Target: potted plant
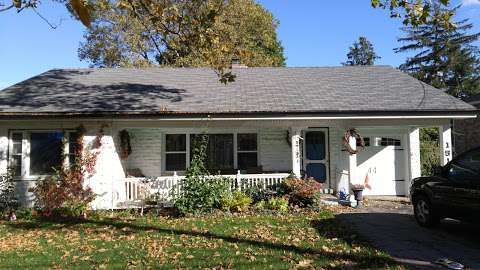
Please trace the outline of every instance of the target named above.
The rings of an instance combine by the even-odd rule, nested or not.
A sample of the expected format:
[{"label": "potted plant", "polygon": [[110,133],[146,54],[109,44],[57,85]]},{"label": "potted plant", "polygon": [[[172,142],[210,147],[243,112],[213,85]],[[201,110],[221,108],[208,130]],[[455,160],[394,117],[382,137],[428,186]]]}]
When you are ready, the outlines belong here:
[{"label": "potted plant", "polygon": [[353,185],[352,186],[352,190],[354,194],[354,197],[357,202],[357,207],[360,206],[361,206],[361,202],[363,201],[363,192],[364,188],[365,188],[363,184],[355,184]]}]

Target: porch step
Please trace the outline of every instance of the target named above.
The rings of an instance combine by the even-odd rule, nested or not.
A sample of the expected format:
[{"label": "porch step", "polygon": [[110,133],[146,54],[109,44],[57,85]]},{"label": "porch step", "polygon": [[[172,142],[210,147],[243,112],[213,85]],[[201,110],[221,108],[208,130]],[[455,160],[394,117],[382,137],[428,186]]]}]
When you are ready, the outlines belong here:
[{"label": "porch step", "polygon": [[320,197],[320,203],[324,205],[326,205],[335,206],[339,204],[338,199],[338,198],[331,194],[327,194],[322,194]]}]

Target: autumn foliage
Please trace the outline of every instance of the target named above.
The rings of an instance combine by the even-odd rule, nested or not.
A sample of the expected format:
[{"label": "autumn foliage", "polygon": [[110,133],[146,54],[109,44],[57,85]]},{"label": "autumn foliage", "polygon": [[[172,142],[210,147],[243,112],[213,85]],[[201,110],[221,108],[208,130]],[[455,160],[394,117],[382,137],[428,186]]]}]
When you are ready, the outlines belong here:
[{"label": "autumn foliage", "polygon": [[322,188],[322,184],[318,182],[313,178],[303,179],[292,177],[290,177],[283,182],[281,186],[281,193],[285,194],[289,198],[289,202],[294,205],[305,206],[312,205],[315,199],[315,195],[320,192]]},{"label": "autumn foliage", "polygon": [[[48,217],[53,215],[58,216],[78,216],[84,212],[89,204],[95,197],[93,192],[90,187],[85,187],[84,184],[85,179],[94,173],[96,161],[99,151],[87,151],[85,148],[83,139],[85,131],[83,127],[79,127],[75,150],[75,160],[74,164],[64,165],[52,175],[39,180],[32,191],[35,196],[35,206],[39,209],[41,214]],[[100,149],[101,145],[101,139],[104,134],[101,130],[97,135],[92,146],[92,150]]]}]

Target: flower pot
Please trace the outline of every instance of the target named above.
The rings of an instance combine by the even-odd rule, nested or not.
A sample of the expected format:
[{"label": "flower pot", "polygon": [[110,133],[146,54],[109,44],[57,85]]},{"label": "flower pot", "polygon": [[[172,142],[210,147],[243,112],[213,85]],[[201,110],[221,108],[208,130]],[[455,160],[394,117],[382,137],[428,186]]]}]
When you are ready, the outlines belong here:
[{"label": "flower pot", "polygon": [[354,193],[354,197],[357,202],[362,201],[363,201],[363,189],[352,189],[353,193]]}]

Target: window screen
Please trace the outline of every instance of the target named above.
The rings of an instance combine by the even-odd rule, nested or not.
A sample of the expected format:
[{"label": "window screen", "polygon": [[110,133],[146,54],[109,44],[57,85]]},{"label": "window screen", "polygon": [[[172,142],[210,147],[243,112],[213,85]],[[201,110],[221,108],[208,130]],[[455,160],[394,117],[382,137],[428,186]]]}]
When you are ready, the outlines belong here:
[{"label": "window screen", "polygon": [[30,175],[46,175],[54,173],[55,169],[59,169],[62,164],[62,146],[63,132],[35,132],[31,133],[30,144]]}]

